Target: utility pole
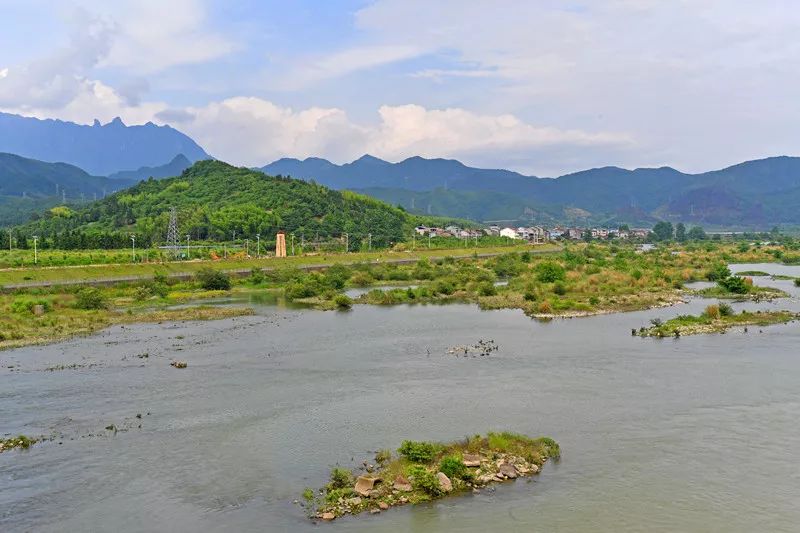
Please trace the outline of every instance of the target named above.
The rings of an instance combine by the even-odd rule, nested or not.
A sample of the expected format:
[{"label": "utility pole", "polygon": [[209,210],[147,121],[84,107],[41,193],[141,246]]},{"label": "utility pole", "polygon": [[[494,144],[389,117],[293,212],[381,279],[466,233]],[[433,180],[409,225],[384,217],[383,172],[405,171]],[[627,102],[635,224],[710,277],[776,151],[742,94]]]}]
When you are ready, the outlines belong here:
[{"label": "utility pole", "polygon": [[136,258],[135,253],[135,243],[136,235],[131,233],[130,238],[132,242],[132,262],[136,263],[135,262]]},{"label": "utility pole", "polygon": [[260,258],[260,233],[258,234],[256,234],[257,242],[257,258]]},{"label": "utility pole", "polygon": [[371,233],[368,233],[368,251],[371,251]]},{"label": "utility pole", "polygon": [[428,248],[431,248],[431,235],[429,231],[428,236]]},{"label": "utility pole", "polygon": [[349,253],[349,235],[348,233],[344,233],[345,239],[345,246],[346,248],[345,253]]},{"label": "utility pole", "polygon": [[9,251],[12,251],[12,234],[11,230],[8,230],[9,240]]},{"label": "utility pole", "polygon": [[65,191],[62,187],[62,203],[66,203],[66,200]]},{"label": "utility pole", "polygon": [[412,235],[412,250],[415,250],[416,246],[415,242],[416,240],[416,230]]},{"label": "utility pole", "polygon": [[246,257],[249,257],[249,239],[245,239],[245,245]]},{"label": "utility pole", "polygon": [[186,235],[187,243],[187,260],[190,259],[190,234],[187,233]]},{"label": "utility pole", "polygon": [[36,265],[38,262],[38,251],[37,246],[38,238],[40,238],[36,235],[33,235],[32,237],[34,244],[34,264]]},{"label": "utility pole", "polygon": [[294,244],[295,236],[292,232],[291,237],[291,255],[293,256],[295,255]]}]

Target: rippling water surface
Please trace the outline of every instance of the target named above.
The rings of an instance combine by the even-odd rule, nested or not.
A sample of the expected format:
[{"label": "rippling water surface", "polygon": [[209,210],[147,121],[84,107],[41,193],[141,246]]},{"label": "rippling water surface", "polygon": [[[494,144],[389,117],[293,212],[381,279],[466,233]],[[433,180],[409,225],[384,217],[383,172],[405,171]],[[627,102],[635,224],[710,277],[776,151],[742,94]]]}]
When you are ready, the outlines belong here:
[{"label": "rippling water surface", "polygon": [[[540,323],[513,311],[482,312],[472,305],[379,308],[360,306],[347,313],[309,311],[261,305],[257,316],[216,322],[115,327],[94,336],[49,346],[0,352],[0,433],[59,433],[65,436],[24,452],[0,453],[0,531],[300,531],[304,530],[437,531],[796,531],[800,522],[800,393],[800,328],[797,323],[716,335],[657,340],[630,337],[630,331],[654,318],[699,311],[709,302],[696,300],[674,308]],[[557,439],[564,456],[531,482],[521,480],[483,493],[321,525],[311,524],[293,501],[305,487],[321,487],[332,465],[356,466],[379,448],[393,447],[406,438],[447,440],[503,428]],[[458,358],[446,354],[448,347],[481,339],[494,339],[501,348],[490,357]],[[800,309],[797,291],[790,282],[757,277],[757,282],[784,288],[793,298],[736,307]],[[736,270],[758,270],[800,276],[800,268],[737,264]],[[185,371],[169,367],[170,357],[189,361]],[[48,367],[73,364],[78,368],[48,371]],[[109,423],[127,431],[104,431]]]}]

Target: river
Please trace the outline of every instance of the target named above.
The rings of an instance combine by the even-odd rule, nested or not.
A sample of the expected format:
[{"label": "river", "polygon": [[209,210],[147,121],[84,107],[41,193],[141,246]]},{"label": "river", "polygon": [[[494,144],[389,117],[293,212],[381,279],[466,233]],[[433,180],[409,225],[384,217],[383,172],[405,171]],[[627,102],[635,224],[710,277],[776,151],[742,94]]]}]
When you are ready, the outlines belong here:
[{"label": "river", "polygon": [[[258,315],[214,322],[117,326],[92,336],[51,345],[0,352],[0,433],[59,434],[57,440],[0,455],[0,531],[471,531],[796,531],[800,522],[800,395],[800,328],[797,323],[675,339],[633,338],[629,332],[654,318],[699,311],[709,302],[696,299],[673,308],[538,323],[513,310],[483,312],[471,305],[373,307],[357,305],[351,312],[324,312],[258,304]],[[314,525],[294,501],[306,487],[322,487],[331,466],[357,466],[377,449],[396,447],[404,439],[452,440],[470,434],[505,429],[532,435],[550,435],[561,444],[563,458],[547,464],[535,481],[518,480],[490,491]],[[491,338],[501,347],[489,357],[461,358],[445,353],[450,346],[470,343]],[[793,298],[737,307],[800,310],[800,292],[787,280],[756,279],[790,292]],[[736,265],[737,270],[759,270],[800,276],[800,267]],[[171,357],[189,362],[184,370],[169,367]],[[76,368],[48,371],[48,367],[74,364]],[[104,430],[112,423],[122,431]]]}]

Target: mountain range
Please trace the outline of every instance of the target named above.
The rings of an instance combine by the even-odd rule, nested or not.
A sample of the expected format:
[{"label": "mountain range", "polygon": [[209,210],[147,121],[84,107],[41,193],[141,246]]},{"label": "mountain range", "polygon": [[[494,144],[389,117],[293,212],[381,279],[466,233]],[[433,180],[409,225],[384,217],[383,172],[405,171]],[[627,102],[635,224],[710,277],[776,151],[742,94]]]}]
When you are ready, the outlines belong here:
[{"label": "mountain range", "polygon": [[414,157],[393,164],[367,155],[347,164],[337,165],[323,159],[281,159],[262,168],[265,172],[314,180],[329,187],[352,189],[404,207],[408,210],[483,220],[610,224],[621,223],[651,224],[661,219],[712,225],[757,226],[800,223],[800,158],[783,156],[746,162],[719,170],[696,174],[684,173],[670,167],[627,169],[616,167],[602,167],[565,175],[557,178],[539,178],[501,169],[481,169],[469,167],[456,160]]},{"label": "mountain range", "polygon": [[60,162],[72,164],[93,175],[106,176],[119,172],[163,165],[173,160],[178,154],[182,154],[191,162],[210,158],[208,154],[188,136],[169,126],[158,126],[149,122],[143,125],[126,126],[119,117],[104,125],[96,120],[93,125],[83,125],[65,121],[48,119],[44,120],[0,112],[0,151],[48,162]]}]

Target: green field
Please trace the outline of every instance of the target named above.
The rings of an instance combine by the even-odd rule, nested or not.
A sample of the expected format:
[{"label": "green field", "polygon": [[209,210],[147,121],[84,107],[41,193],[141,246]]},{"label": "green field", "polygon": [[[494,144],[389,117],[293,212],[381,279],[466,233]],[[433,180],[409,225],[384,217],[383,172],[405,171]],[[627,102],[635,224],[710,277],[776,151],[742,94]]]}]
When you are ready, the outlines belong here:
[{"label": "green field", "polygon": [[[254,268],[273,269],[296,267],[309,267],[339,263],[353,263],[375,261],[399,261],[448,256],[463,256],[504,253],[514,251],[532,250],[542,252],[558,250],[556,245],[518,245],[514,246],[501,246],[437,249],[418,248],[412,251],[394,251],[382,250],[373,252],[312,254],[283,258],[274,257],[208,260],[138,263],[92,264],[73,266],[44,266],[0,269],[0,286],[30,285],[35,286],[41,284],[135,280],[141,278],[151,278],[157,273],[173,276],[190,275],[206,267],[230,271],[248,271]],[[72,252],[49,252],[73,254],[95,258],[104,253],[110,257],[123,251],[76,251]]]}]

